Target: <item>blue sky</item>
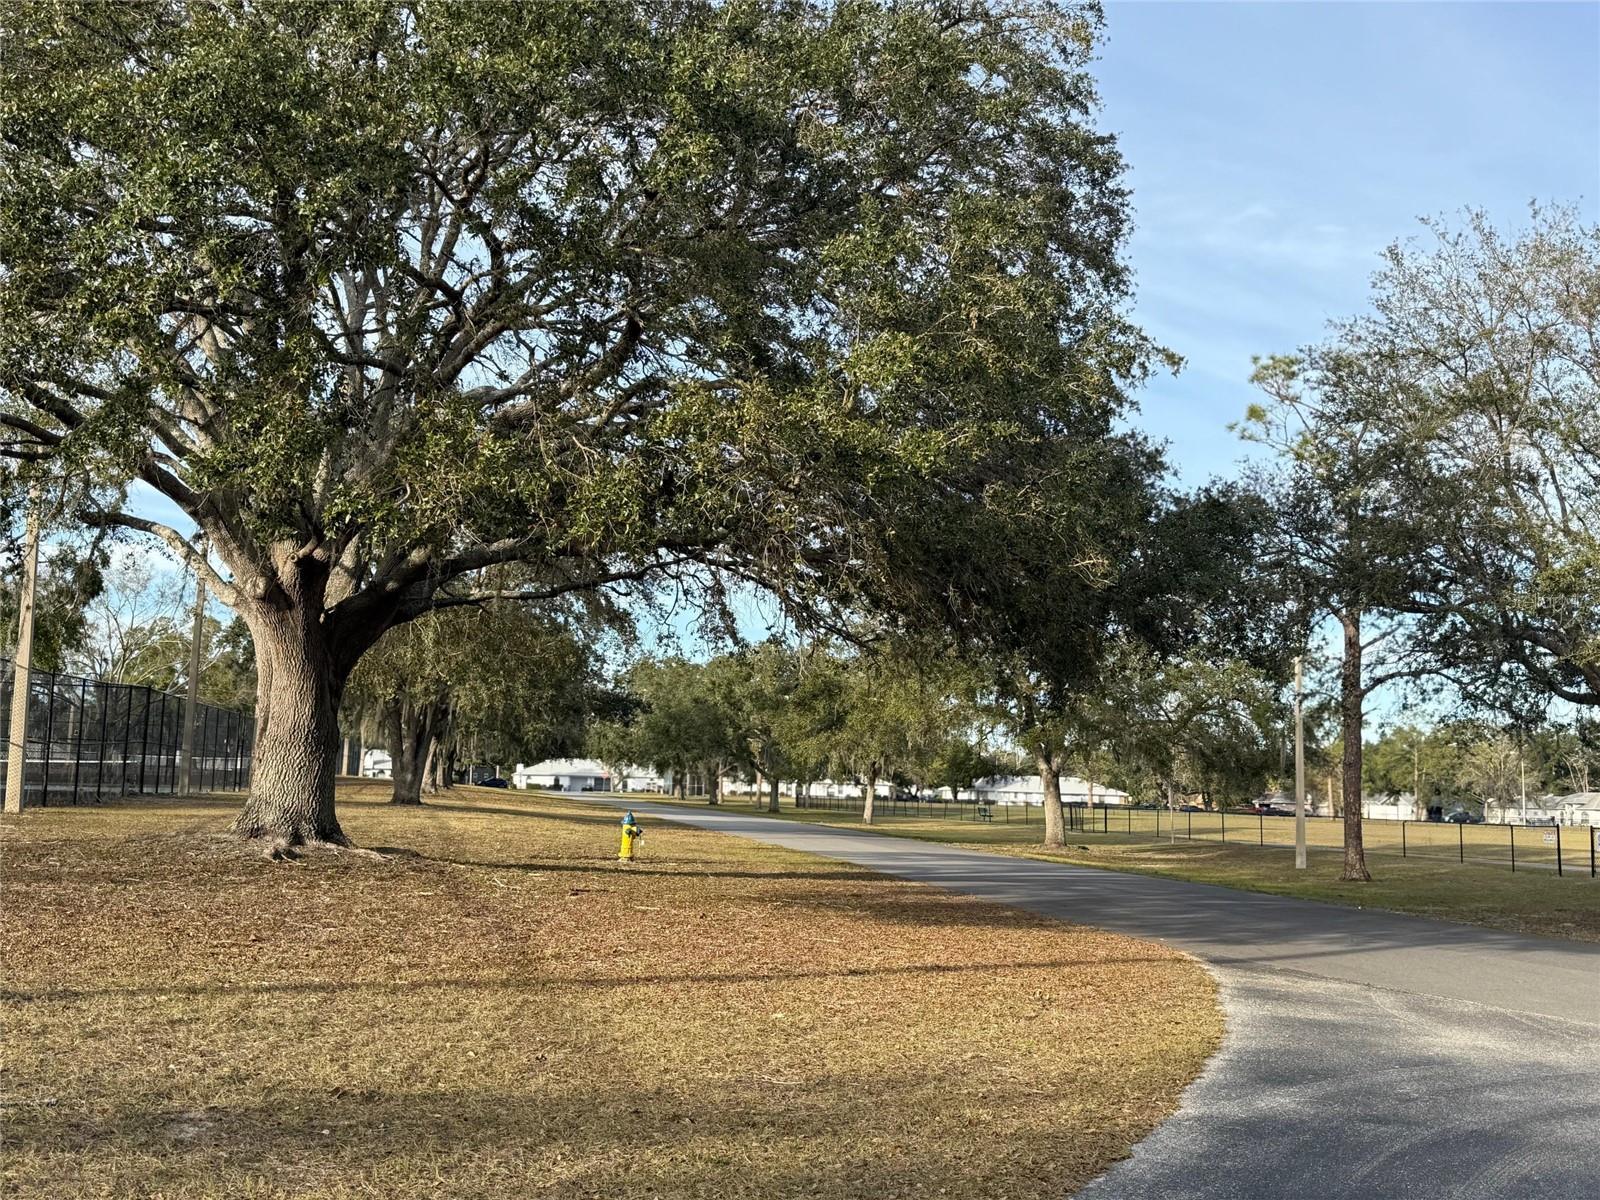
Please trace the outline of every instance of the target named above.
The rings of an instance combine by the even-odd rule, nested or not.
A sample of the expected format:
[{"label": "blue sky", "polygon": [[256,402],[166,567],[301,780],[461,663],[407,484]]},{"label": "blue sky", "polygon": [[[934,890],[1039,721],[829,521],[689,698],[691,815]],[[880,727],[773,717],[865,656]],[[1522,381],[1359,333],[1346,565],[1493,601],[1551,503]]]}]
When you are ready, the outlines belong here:
[{"label": "blue sky", "polygon": [[1579,204],[1589,220],[1600,219],[1600,3],[1334,3],[1109,0],[1100,79],[1104,128],[1117,134],[1128,165],[1138,225],[1128,252],[1138,280],[1137,317],[1148,332],[1188,360],[1179,376],[1159,378],[1143,391],[1138,425],[1171,444],[1170,458],[1188,484],[1230,471],[1245,449],[1226,428],[1251,400],[1250,355],[1289,351],[1318,338],[1328,319],[1360,311],[1379,252],[1391,241],[1418,233],[1417,218],[1481,206],[1503,226],[1521,221],[1531,199]]}]

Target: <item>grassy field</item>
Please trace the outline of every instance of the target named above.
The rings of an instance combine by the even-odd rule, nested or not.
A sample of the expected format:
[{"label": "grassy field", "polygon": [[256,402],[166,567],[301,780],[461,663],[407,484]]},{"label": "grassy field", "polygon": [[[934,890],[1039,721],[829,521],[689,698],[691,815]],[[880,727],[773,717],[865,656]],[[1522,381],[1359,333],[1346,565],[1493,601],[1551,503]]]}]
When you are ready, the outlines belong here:
[{"label": "grassy field", "polygon": [[[451,801],[405,811],[350,794],[340,805],[347,833],[388,856],[322,855],[270,864],[221,836],[236,801],[152,802],[32,812],[3,823],[4,1196],[63,1197],[1059,1197],[1098,1173],[1170,1111],[1221,1035],[1213,987],[1200,966],[1167,950],[719,835],[651,822],[636,867],[615,863],[615,813],[554,799],[459,788]],[[1139,1037],[1109,1036],[1133,1012]]]},{"label": "grassy field", "polygon": [[[1461,921],[1530,934],[1600,941],[1600,882],[1588,878],[1586,855],[1582,871],[1558,878],[1553,871],[1466,864],[1444,855],[1399,856],[1381,845],[1370,856],[1372,884],[1341,883],[1342,856],[1328,835],[1332,822],[1319,822],[1305,872],[1293,869],[1293,849],[1255,846],[1248,839],[1258,828],[1255,818],[1229,818],[1231,840],[1225,843],[1202,836],[1203,826],[1196,827],[1196,840],[1186,840],[1186,824],[1180,824],[1176,841],[1155,841],[1150,831],[1116,832],[1120,821],[1112,820],[1110,833],[1073,831],[1064,850],[1047,852],[1042,845],[1041,821],[1005,823],[998,809],[993,824],[933,816],[880,815],[873,831],[999,852],[1178,878],[1244,889]],[[784,807],[782,818],[861,828],[859,815]],[[1413,823],[1410,837],[1440,836],[1440,827],[1420,829]],[[1544,831],[1523,828],[1518,836],[1536,837]],[[1194,814],[1217,826],[1217,814]],[[1563,831],[1563,836],[1583,834],[1580,829]],[[1135,818],[1150,820],[1150,813],[1134,813]]]}]

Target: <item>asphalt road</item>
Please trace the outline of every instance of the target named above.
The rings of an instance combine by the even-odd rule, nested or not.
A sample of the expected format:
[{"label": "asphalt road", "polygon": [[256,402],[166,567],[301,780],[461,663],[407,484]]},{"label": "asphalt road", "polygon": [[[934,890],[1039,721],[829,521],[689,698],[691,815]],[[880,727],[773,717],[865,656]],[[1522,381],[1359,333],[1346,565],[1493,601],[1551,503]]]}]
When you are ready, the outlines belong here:
[{"label": "asphalt road", "polygon": [[[1085,1200],[1194,1200],[1425,1198],[1429,1200],[1597,1200],[1600,1196],[1600,946],[1523,937],[1467,926],[1182,882],[1009,857],[719,810],[602,800],[648,815],[801,850],[1055,917],[1160,941],[1201,956],[1219,979],[1227,1022],[1225,1044],[1185,1095],[1179,1111],[1108,1173],[1077,1194]],[[1599,904],[1600,885],[1574,880]]]}]

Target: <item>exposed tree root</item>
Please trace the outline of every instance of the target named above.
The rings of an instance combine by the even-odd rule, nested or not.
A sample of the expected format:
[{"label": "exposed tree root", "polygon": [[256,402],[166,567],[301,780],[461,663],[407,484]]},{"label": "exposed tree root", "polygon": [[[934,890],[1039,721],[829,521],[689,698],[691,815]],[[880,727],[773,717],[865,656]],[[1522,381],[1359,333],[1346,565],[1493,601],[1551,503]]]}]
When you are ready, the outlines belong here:
[{"label": "exposed tree root", "polygon": [[352,845],[344,848],[346,853],[359,857],[379,862],[386,862],[390,861],[387,856],[376,850],[357,847]]},{"label": "exposed tree root", "polygon": [[263,855],[270,861],[281,862],[293,862],[301,859],[310,853],[324,853],[330,855],[348,855],[379,862],[389,862],[389,857],[377,851],[354,846],[348,839],[334,840],[307,838],[295,840],[279,835],[268,835],[248,840],[260,842]]},{"label": "exposed tree root", "polygon": [[230,828],[231,835],[247,844],[259,845],[262,855],[272,862],[295,862],[309,853],[336,855],[348,854],[380,862],[389,861],[385,855],[355,846],[336,826],[332,833],[322,832],[303,824],[296,824],[285,830],[248,823],[242,815]]},{"label": "exposed tree root", "polygon": [[264,857],[271,861],[277,862],[298,860],[299,854],[287,838],[277,837],[268,839],[260,839],[263,844],[262,848]]}]

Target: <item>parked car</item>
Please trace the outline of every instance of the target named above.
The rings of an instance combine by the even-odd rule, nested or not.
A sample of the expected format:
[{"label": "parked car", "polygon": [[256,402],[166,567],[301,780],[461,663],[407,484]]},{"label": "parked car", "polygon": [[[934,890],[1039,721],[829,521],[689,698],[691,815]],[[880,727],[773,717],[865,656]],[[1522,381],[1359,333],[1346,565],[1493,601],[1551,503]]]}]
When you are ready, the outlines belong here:
[{"label": "parked car", "polygon": [[1207,811],[1203,806],[1188,804],[1179,805],[1178,811],[1185,812],[1203,812]]},{"label": "parked car", "polygon": [[1483,817],[1464,810],[1456,810],[1446,814],[1443,818],[1445,822],[1460,824],[1478,824],[1483,823]]},{"label": "parked car", "polygon": [[497,777],[488,777],[478,781],[476,785],[481,787],[502,788],[507,788],[510,786],[508,781],[503,778]]}]

